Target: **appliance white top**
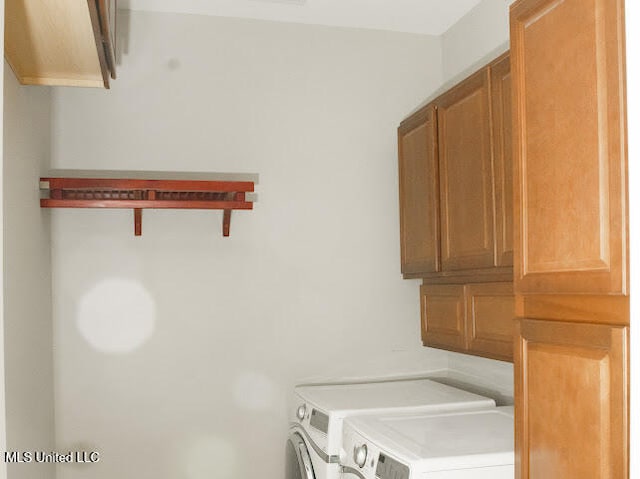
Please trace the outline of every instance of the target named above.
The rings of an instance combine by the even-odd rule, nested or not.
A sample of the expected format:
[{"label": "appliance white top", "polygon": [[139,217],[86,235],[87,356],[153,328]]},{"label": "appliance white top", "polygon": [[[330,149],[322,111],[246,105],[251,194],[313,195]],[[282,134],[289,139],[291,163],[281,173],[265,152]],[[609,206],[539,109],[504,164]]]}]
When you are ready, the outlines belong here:
[{"label": "appliance white top", "polygon": [[419,411],[466,408],[473,407],[481,408],[495,406],[495,400],[426,379],[417,380],[402,380],[371,383],[318,386],[300,386],[295,388],[296,394],[305,401],[311,403],[317,408],[331,415],[344,416],[358,414],[382,413],[389,410],[403,408],[408,412],[413,411]]},{"label": "appliance white top", "polygon": [[376,445],[382,452],[395,457],[406,464],[423,472],[454,468],[479,467],[514,463],[514,427],[513,406],[481,410],[446,412],[425,414],[383,415],[354,417],[345,420],[345,424]]}]

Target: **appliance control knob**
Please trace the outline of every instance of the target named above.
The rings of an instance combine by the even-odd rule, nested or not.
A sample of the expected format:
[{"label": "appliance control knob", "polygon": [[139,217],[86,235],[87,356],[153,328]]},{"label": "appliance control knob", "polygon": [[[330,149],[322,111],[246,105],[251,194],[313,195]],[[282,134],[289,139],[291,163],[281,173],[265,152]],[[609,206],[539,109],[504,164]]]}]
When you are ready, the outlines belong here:
[{"label": "appliance control knob", "polygon": [[303,420],[306,414],[306,406],[307,405],[303,404],[299,406],[296,412],[296,414],[297,418],[301,421]]},{"label": "appliance control knob", "polygon": [[354,449],[354,453],[353,457],[354,461],[359,468],[363,468],[366,463],[368,450],[366,444],[362,444],[361,446],[356,446]]}]

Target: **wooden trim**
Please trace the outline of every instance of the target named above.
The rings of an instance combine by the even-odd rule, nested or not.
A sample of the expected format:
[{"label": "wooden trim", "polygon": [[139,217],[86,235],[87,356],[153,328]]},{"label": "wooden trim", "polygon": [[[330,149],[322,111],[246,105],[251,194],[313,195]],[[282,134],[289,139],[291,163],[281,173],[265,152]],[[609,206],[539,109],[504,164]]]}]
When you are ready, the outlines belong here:
[{"label": "wooden trim", "polygon": [[513,271],[512,267],[501,267],[499,268],[489,268],[468,270],[452,271],[442,271],[434,273],[427,273],[403,274],[404,279],[423,279],[423,284],[462,284],[473,283],[496,282],[505,282],[513,280]]},{"label": "wooden trim", "polygon": [[16,74],[16,77],[20,83],[24,85],[43,86],[63,86],[78,87],[101,88],[105,85],[102,81],[78,79],[66,78],[38,77],[21,77]]},{"label": "wooden trim", "polygon": [[94,36],[94,39],[102,77],[104,88],[108,89],[110,88],[109,79],[110,75],[108,63],[105,54],[105,50],[102,30],[101,29],[100,8],[98,4],[99,0],[87,0],[87,3],[91,20],[91,24]]},{"label": "wooden trim", "polygon": [[192,200],[186,201],[174,200],[176,201],[164,200],[73,200],[41,199],[40,202],[41,207],[48,208],[103,208],[126,209],[136,208],[153,209],[244,209],[246,210],[253,209],[253,203],[249,202],[225,201],[198,201]]},{"label": "wooden trim", "polygon": [[489,64],[491,101],[491,144],[493,159],[493,180],[495,259],[496,266],[513,266],[513,160],[511,134],[512,134],[510,85],[511,81],[510,58],[510,52],[508,51]]},{"label": "wooden trim", "polygon": [[401,122],[398,129],[404,132],[409,131],[419,126],[423,123],[428,120],[433,111],[436,109],[436,105],[433,103],[429,103],[423,107]]},{"label": "wooden trim", "polygon": [[115,0],[96,0],[100,23],[101,36],[105,53],[106,62],[111,78],[116,80],[115,65],[115,25],[113,25],[113,35],[111,35],[112,29],[110,23],[110,8],[117,9],[117,5]]},{"label": "wooden trim", "polygon": [[520,318],[598,323],[620,325],[630,325],[629,296],[601,295],[567,295],[555,294],[553,295],[516,295],[516,316]]},{"label": "wooden trim", "polygon": [[97,178],[50,178],[44,177],[39,180],[42,182],[49,183],[49,189],[81,189],[85,190],[94,189],[113,189],[117,190],[136,189],[152,189],[158,191],[189,191],[193,192],[202,191],[231,192],[254,192],[254,182],[240,181],[219,181],[197,180],[163,180],[141,179],[119,179]]}]

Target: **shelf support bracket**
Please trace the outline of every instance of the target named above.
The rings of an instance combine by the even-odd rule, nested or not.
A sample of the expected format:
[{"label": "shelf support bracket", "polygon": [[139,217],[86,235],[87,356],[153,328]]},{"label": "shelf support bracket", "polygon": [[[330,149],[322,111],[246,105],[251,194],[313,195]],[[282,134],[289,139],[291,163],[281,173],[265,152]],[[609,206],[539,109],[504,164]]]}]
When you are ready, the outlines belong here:
[{"label": "shelf support bracket", "polygon": [[232,210],[226,208],[223,212],[223,236],[227,238],[230,234],[230,226],[231,214]]},{"label": "shelf support bracket", "polygon": [[140,208],[134,208],[134,235],[137,236],[141,236],[142,234],[142,209]]}]

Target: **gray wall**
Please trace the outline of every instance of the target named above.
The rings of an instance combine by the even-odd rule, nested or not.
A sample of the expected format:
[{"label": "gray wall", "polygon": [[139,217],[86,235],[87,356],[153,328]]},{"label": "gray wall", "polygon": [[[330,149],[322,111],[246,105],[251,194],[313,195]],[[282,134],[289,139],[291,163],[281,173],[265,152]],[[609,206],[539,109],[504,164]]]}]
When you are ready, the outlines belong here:
[{"label": "gray wall", "polygon": [[507,49],[509,38],[509,6],[514,0],[483,0],[446,32],[442,36],[443,79],[446,81],[465,71],[469,66],[489,55],[497,49]]},{"label": "gray wall", "polygon": [[405,115],[442,82],[440,39],[426,36],[170,14],[135,13],[119,22],[126,34],[119,73],[111,91],[56,89],[53,96],[52,165],[57,168],[240,172],[260,174],[255,211],[233,213],[230,238],[221,237],[221,212],[179,211],[144,211],[142,237],[134,238],[131,211],[60,210],[52,211],[57,448],[97,448],[104,460],[86,468],[62,465],[57,470],[60,479],[165,478],[282,478],[288,400],[294,383],[337,378],[421,373],[447,366],[447,353],[423,348],[420,343],[418,281],[402,281],[399,269],[396,127]]},{"label": "gray wall", "polygon": [[[7,449],[18,451],[51,451],[54,447],[53,375],[51,291],[50,221],[48,212],[40,209],[38,178],[48,171],[50,143],[50,115],[51,97],[49,88],[22,87],[17,82],[6,61],[4,67],[4,112],[3,179],[4,222],[3,226],[4,248],[4,343]],[[33,464],[8,464],[8,478],[13,479],[49,479],[54,477],[55,470],[52,464]]]},{"label": "gray wall", "polygon": [[[7,450],[6,439],[6,413],[5,390],[4,331],[4,280],[3,275],[0,275],[0,346],[2,344],[0,356],[0,450]],[[0,45],[4,52],[4,0],[0,0]],[[6,464],[0,461],[0,479],[6,479],[7,469]],[[4,214],[2,193],[0,196],[0,218],[2,218],[1,225],[3,222]],[[0,249],[3,249],[4,239],[4,234],[0,234]],[[4,272],[4,260],[3,255],[0,255],[0,266]],[[0,77],[0,88],[4,90],[4,75]],[[0,185],[2,185],[3,172],[3,168],[0,168]],[[3,114],[0,118],[0,127],[4,124]],[[0,138],[0,150],[2,147],[4,134]],[[3,94],[0,98],[0,107],[4,102]],[[3,158],[0,162],[3,165]]]},{"label": "gray wall", "polygon": [[[442,50],[444,86],[440,90],[449,88],[489,62],[501,53],[509,48],[509,6],[513,0],[482,0],[479,4],[442,35]],[[513,363],[490,360],[478,357],[454,353],[449,353],[448,367],[450,367],[449,376],[456,380],[476,384],[487,392],[494,392],[501,403],[511,403],[513,399]]]}]

